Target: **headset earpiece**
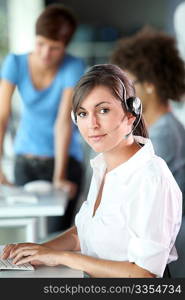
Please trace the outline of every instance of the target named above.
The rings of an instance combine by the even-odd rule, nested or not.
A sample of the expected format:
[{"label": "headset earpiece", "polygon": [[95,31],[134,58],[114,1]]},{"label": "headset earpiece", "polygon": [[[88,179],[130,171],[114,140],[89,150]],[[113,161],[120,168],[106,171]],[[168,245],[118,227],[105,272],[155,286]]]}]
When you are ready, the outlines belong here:
[{"label": "headset earpiece", "polygon": [[131,113],[135,116],[140,118],[142,113],[142,105],[141,100],[137,97],[131,97],[127,98],[127,92],[124,84],[120,78],[118,76],[117,78],[120,82],[120,83],[123,88],[123,95],[122,100],[125,105],[126,110]]},{"label": "headset earpiece", "polygon": [[136,117],[142,113],[142,109],[141,100],[137,97],[129,97],[129,98],[125,100],[125,104],[127,111],[131,113],[135,116],[136,116]]},{"label": "headset earpiece", "polygon": [[75,115],[73,111],[71,111],[71,118],[74,124],[77,125],[77,120]]}]

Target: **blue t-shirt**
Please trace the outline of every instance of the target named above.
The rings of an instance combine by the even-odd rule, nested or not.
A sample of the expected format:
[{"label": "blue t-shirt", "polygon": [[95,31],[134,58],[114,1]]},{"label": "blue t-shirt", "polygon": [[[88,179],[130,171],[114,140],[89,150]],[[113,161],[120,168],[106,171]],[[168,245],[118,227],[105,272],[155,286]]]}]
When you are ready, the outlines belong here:
[{"label": "blue t-shirt", "polygon": [[[6,80],[17,86],[23,102],[22,113],[20,122],[15,139],[15,154],[30,154],[44,156],[54,157],[54,126],[63,92],[67,88],[74,87],[77,82],[83,74],[85,69],[85,65],[82,59],[66,54],[61,64],[55,77],[52,82],[48,87],[38,91],[34,86],[31,77],[28,64],[28,54],[23,54],[19,55],[13,54],[9,54],[3,62],[1,73],[1,78]],[[76,126],[74,124],[73,127],[71,142],[69,150],[69,154],[78,160],[82,160],[82,149],[80,139],[80,135]],[[62,134],[62,127],[61,129],[61,136]]]}]

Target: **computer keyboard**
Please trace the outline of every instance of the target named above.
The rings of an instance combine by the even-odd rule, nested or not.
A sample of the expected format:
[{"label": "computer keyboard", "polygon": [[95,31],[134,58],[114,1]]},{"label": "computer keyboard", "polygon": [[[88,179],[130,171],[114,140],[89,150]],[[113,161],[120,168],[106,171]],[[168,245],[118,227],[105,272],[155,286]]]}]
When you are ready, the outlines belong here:
[{"label": "computer keyboard", "polygon": [[22,264],[20,265],[16,265],[12,263],[12,259],[8,259],[4,260],[5,259],[0,259],[0,270],[34,270],[34,267],[29,263]]}]

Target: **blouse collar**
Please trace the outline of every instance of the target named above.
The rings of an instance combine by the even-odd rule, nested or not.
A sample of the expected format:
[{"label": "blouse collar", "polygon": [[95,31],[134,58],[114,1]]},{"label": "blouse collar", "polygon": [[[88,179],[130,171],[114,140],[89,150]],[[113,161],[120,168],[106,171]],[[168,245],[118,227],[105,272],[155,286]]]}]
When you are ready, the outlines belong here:
[{"label": "blouse collar", "polygon": [[[134,136],[135,141],[138,143],[143,144],[143,147],[139,150],[129,159],[112,170],[107,173],[107,176],[114,175],[123,175],[123,173],[128,174],[132,173],[138,169],[148,161],[155,155],[154,149],[150,139],[144,138],[140,136]],[[92,167],[94,171],[96,171],[101,174],[105,172],[106,168],[106,163],[104,159],[104,157],[102,153],[98,154],[95,158],[90,160],[91,167]]]}]

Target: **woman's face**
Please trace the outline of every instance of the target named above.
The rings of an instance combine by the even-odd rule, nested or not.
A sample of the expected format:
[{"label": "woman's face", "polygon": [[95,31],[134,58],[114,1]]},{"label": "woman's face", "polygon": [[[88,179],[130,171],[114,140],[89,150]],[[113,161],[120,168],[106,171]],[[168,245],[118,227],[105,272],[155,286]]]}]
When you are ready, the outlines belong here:
[{"label": "woman's face", "polygon": [[61,60],[64,54],[65,50],[65,45],[63,42],[59,41],[51,40],[46,38],[42,36],[36,36],[35,49],[35,53],[37,56],[41,64],[46,67],[53,67],[58,65],[58,64]]},{"label": "woman's face", "polygon": [[106,152],[110,151],[119,145],[124,140],[124,136],[130,132],[132,128],[132,125],[135,119],[131,114],[125,114],[122,107],[121,102],[113,96],[108,88],[104,86],[96,86],[81,103],[77,111],[77,122],[79,130],[81,134],[87,143],[92,147],[94,151],[99,152]]}]

